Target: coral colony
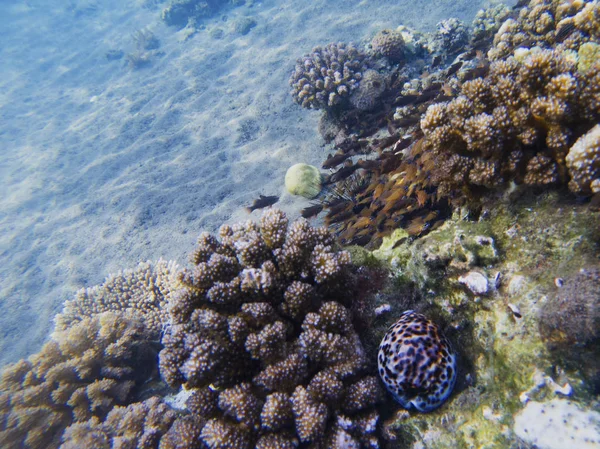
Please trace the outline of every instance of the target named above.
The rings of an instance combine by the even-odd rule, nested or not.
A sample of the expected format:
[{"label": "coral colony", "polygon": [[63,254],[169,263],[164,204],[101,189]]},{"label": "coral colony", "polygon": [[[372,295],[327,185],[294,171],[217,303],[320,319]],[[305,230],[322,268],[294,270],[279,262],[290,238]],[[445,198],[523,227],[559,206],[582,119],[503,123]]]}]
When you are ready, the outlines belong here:
[{"label": "coral colony", "polygon": [[[326,221],[343,243],[376,246],[398,226],[417,236],[438,227],[451,210],[448,206],[475,205],[480,198],[511,183],[538,188],[566,185],[576,194],[587,195],[597,194],[600,175],[598,133],[592,129],[600,117],[599,24],[597,2],[535,1],[512,12],[502,5],[478,15],[470,41],[455,20],[441,22],[436,33],[428,37],[401,27],[399,31],[384,30],[374,37],[368,52],[340,43],[317,48],[299,60],[290,79],[293,99],[304,107],[325,110],[319,128],[325,140],[334,142],[336,153],[324,162],[326,168],[340,167],[326,179],[330,194],[321,198]],[[432,62],[423,69],[426,59]]]},{"label": "coral colony", "polygon": [[[591,398],[600,391],[598,317],[599,283],[597,217],[589,218],[600,194],[600,7],[598,2],[534,0],[511,9],[502,5],[480,12],[470,28],[455,19],[445,20],[429,36],[402,27],[377,33],[367,48],[341,43],[318,47],[298,60],[290,80],[293,100],[305,108],[322,110],[319,132],[337,149],[322,165],[332,171],[323,177],[313,166],[291,177],[293,189],[316,202],[302,212],[306,219],[324,212],[325,227],[313,228],[305,218],[290,224],[282,211],[267,208],[260,221],[221,226],[218,236],[201,233],[188,269],[166,261],[148,262],[110,277],[101,285],[80,291],[58,316],[50,341],[36,354],[7,367],[0,377],[0,447],[8,449],[142,448],[147,449],[248,449],[441,447],[517,447],[527,443],[550,449],[562,437],[588,448],[600,444],[596,415],[551,394],[571,394],[569,380]],[[507,187],[545,193],[553,216],[531,207],[525,218],[498,201],[480,222],[450,216],[460,207],[478,208]],[[216,13],[221,3],[172,0],[161,15],[167,24],[182,28]],[[534,420],[540,413],[565,418],[557,439],[544,437],[549,420]],[[551,197],[553,187],[592,202],[557,206]],[[544,285],[532,283],[552,269],[565,278]],[[251,209],[272,205],[278,197],[262,197]],[[452,344],[423,312],[443,324]],[[340,244],[358,244],[378,251],[336,247]]]}]

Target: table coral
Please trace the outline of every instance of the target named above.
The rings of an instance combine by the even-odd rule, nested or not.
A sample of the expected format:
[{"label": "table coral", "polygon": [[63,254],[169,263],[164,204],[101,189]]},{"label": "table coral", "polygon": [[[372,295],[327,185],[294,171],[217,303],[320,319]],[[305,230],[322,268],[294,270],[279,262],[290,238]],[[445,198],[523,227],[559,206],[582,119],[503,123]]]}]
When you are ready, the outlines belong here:
[{"label": "table coral", "polygon": [[[280,210],[272,209],[265,212],[260,225],[250,222],[220,228],[220,241],[203,233],[192,257],[195,266],[181,273],[180,280],[186,287],[172,299],[169,308],[172,324],[163,337],[164,348],[160,354],[160,371],[165,380],[173,386],[184,385],[197,391],[190,404],[195,414],[207,420],[200,436],[209,448],[290,445],[295,441],[337,447],[332,439],[339,430],[334,417],[343,412],[349,424],[345,430],[348,439],[356,444],[376,438],[376,426],[361,426],[360,422],[382,398],[381,388],[374,378],[366,375],[366,356],[354,327],[349,306],[347,267],[350,261],[348,253],[335,251],[331,246],[333,238],[323,229],[314,229],[302,220],[289,225],[286,217]],[[218,395],[210,393],[208,388],[218,388]]]},{"label": "table coral", "polygon": [[339,43],[333,43],[323,47],[315,47],[311,53],[297,60],[295,69],[290,78],[289,82],[293,89],[291,93],[295,102],[304,107],[314,109],[327,109],[343,103],[358,86],[364,71],[368,68],[366,55],[351,44]]}]

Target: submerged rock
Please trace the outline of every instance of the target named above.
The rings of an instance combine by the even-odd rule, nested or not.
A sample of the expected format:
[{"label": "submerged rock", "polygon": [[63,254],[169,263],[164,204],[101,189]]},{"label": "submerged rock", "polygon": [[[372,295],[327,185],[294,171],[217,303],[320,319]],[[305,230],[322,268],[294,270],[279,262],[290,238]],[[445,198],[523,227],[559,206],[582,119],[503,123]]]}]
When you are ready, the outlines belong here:
[{"label": "submerged rock", "polygon": [[540,449],[562,449],[568,447],[587,449],[598,448],[600,444],[600,413],[590,410],[583,410],[570,401],[558,399],[543,403],[532,401],[515,417],[514,431],[518,437]]}]

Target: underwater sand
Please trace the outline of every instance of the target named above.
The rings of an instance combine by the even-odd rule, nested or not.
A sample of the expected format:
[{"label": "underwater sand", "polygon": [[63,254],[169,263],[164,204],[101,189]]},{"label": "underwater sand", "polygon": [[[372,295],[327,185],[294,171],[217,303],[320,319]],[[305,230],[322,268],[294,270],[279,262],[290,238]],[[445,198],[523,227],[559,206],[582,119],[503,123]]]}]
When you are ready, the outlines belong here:
[{"label": "underwater sand", "polygon": [[[162,24],[159,9],[144,8],[141,1],[74,1],[69,5],[35,0],[0,4],[0,330],[0,366],[37,351],[51,331],[53,317],[78,289],[101,283],[109,273],[137,265],[138,260],[175,259],[184,265],[200,231],[215,231],[222,223],[260,217],[260,211],[249,214],[243,209],[261,194],[281,196],[278,205],[293,219],[308,202],[284,193],[283,176],[290,165],[303,162],[320,166],[328,151],[317,131],[319,111],[307,111],[292,102],[287,81],[297,59],[316,46],[338,41],[361,43],[369,40],[378,30],[404,25],[430,32],[440,20],[454,16],[469,23],[479,9],[490,2],[462,0],[378,1],[266,1],[224,10],[221,16],[206,21],[206,29],[184,41],[185,34]],[[108,50],[122,50],[126,55],[135,49],[134,33],[147,26],[162,43],[150,65],[133,71],[124,60],[108,61],[105,56]],[[234,33],[234,23],[247,15],[258,23],[246,36]],[[222,39],[211,38],[214,27],[223,29]]]}]

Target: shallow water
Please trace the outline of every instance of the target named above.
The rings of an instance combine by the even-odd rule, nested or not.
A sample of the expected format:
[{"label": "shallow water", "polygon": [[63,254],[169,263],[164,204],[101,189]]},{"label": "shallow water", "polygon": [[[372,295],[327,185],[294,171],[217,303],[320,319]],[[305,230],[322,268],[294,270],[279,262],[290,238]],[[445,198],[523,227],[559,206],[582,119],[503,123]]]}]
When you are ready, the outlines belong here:
[{"label": "shallow water", "polygon": [[[137,265],[137,261],[162,258],[184,262],[200,230],[214,231],[221,223],[247,218],[244,207],[260,194],[281,196],[278,206],[294,217],[305,204],[285,193],[282,183],[286,168],[298,162],[319,165],[326,154],[323,142],[316,131],[319,112],[306,112],[291,101],[288,80],[296,59],[316,46],[338,41],[365,42],[382,28],[404,25],[430,32],[439,20],[452,16],[469,22],[484,2],[461,1],[409,2],[385,1],[311,1],[266,1],[239,7],[225,7],[219,16],[206,21],[205,28],[189,39],[160,20],[161,5],[149,9],[140,1],[103,1],[45,2],[33,0],[0,3],[1,60],[0,75],[0,299],[0,365],[36,352],[51,329],[53,316],[78,289],[100,283],[109,273]],[[134,70],[124,60],[136,50],[135,32],[145,29],[152,31],[161,44],[146,66]],[[258,23],[246,36],[235,32],[235,24],[246,16]],[[108,51],[123,51],[124,59],[108,60]],[[213,37],[217,29],[223,30],[220,40]]]}]

